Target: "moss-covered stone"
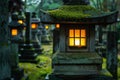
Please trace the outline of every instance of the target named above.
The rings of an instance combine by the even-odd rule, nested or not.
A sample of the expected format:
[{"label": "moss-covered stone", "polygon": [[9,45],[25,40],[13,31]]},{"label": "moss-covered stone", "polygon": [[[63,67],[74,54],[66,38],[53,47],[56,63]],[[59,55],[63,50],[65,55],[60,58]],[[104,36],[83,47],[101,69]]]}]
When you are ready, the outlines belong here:
[{"label": "moss-covered stone", "polygon": [[58,20],[61,20],[72,21],[70,20],[75,21],[77,20],[77,21],[83,18],[87,18],[97,16],[103,13],[103,12],[100,11],[89,5],[65,5],[59,8],[60,9],[52,10],[48,11],[48,12],[50,15],[51,16],[54,18]]}]

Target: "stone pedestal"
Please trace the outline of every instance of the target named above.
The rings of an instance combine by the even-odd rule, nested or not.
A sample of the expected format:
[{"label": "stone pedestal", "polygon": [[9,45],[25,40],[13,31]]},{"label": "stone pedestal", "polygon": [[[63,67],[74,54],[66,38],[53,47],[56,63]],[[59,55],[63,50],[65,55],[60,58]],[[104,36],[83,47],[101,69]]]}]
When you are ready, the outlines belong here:
[{"label": "stone pedestal", "polygon": [[41,37],[41,43],[46,44],[50,44],[51,40],[50,42],[49,36],[50,37],[46,29],[43,28],[42,34]]},{"label": "stone pedestal", "polygon": [[32,30],[32,43],[36,53],[41,54],[43,49],[41,47],[41,43],[38,38],[38,35],[37,35],[39,31],[37,30]]},{"label": "stone pedestal", "polygon": [[11,46],[11,60],[10,58],[11,62],[11,78],[13,78],[15,80],[21,80],[21,79],[24,75],[24,71],[21,67],[20,69],[18,65],[19,63],[18,50],[18,44],[14,43],[12,43]]},{"label": "stone pedestal", "polygon": [[29,44],[21,43],[23,44],[19,44],[19,61],[22,62],[31,62],[36,63],[37,62],[36,59],[37,55],[38,55],[35,51],[34,46],[33,48],[33,44]]},{"label": "stone pedestal", "polygon": [[[102,67],[101,64],[102,66],[102,58],[96,53],[57,53],[54,57],[52,61],[53,61],[52,63],[53,67],[53,71],[52,75],[57,76],[63,80],[66,79],[64,80],[68,80],[72,78],[72,80],[76,80],[78,78],[82,78],[86,76],[99,75]],[[51,78],[50,80],[52,80]]]}]

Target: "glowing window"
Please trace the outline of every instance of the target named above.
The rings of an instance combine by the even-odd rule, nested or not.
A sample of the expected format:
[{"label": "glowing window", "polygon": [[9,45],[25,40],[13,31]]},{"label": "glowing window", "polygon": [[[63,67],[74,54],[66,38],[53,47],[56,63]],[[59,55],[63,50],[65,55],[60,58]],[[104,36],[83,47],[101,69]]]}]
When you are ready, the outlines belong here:
[{"label": "glowing window", "polygon": [[32,23],[31,26],[32,29],[36,29],[38,26],[38,24]]},{"label": "glowing window", "polygon": [[23,24],[24,23],[23,20],[18,20],[18,23]]},{"label": "glowing window", "polygon": [[86,29],[69,29],[69,46],[73,47],[72,46],[86,47]]},{"label": "glowing window", "polygon": [[17,36],[18,32],[17,29],[12,29],[11,33],[13,37],[14,36]]}]

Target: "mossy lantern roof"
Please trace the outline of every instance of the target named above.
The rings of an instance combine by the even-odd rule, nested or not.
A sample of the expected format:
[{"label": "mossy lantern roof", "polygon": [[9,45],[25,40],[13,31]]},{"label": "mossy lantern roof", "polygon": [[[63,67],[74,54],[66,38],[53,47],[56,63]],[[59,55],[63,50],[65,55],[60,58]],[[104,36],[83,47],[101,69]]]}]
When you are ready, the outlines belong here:
[{"label": "mossy lantern roof", "polygon": [[[116,13],[117,12],[104,12],[97,9],[89,5],[64,5],[62,6],[57,9],[53,10],[45,11],[46,14],[49,15],[52,20],[52,22],[56,22],[56,23],[60,22],[58,23],[63,22],[83,22],[87,23],[88,22],[92,22],[94,23],[95,21],[95,24],[97,19],[97,23],[102,21],[103,23],[106,19],[106,21],[109,20],[105,18],[112,16],[110,15],[112,15]],[[110,22],[114,22],[116,21],[112,21]],[[49,20],[48,22],[50,22]]]},{"label": "mossy lantern roof", "polygon": [[99,11],[91,6],[87,5],[65,5],[59,8],[59,9],[48,11],[49,15],[55,18],[55,19],[62,20],[70,21],[73,20],[79,20],[83,18],[86,18],[100,15],[101,14],[103,13]]}]

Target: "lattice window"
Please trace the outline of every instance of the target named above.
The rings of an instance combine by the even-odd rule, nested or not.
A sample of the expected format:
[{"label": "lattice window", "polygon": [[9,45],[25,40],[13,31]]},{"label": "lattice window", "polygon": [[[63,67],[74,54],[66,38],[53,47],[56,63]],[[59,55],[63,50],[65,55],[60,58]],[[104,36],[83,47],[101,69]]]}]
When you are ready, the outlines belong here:
[{"label": "lattice window", "polygon": [[69,43],[70,48],[71,47],[76,47],[74,46],[79,47],[86,47],[86,38],[87,40],[86,33],[86,29],[69,29],[69,39],[68,37]]}]

